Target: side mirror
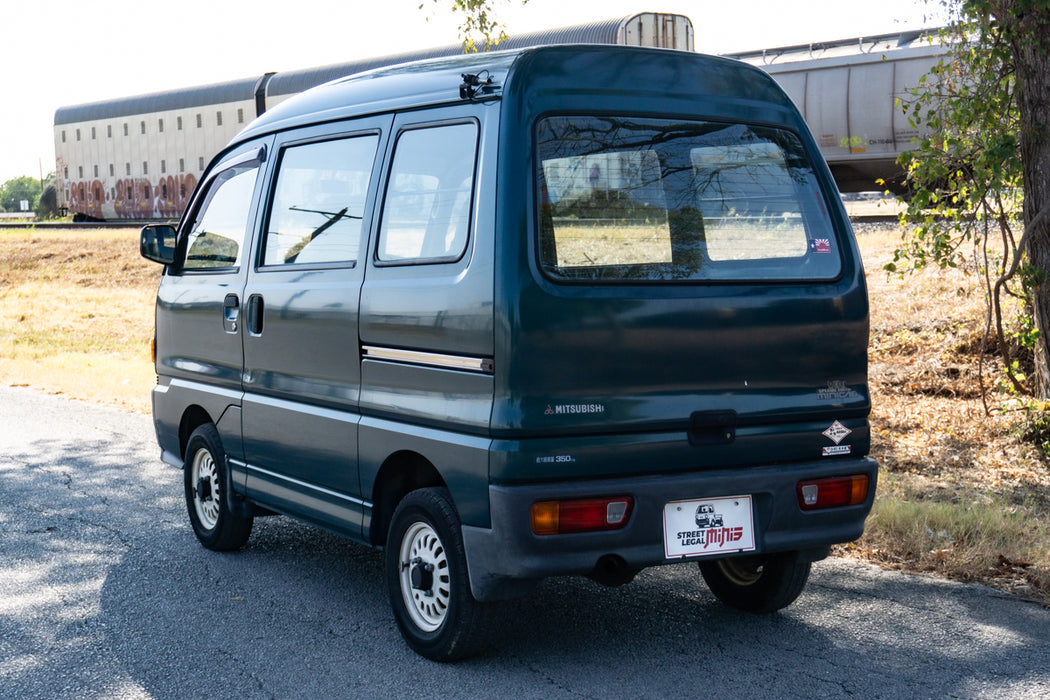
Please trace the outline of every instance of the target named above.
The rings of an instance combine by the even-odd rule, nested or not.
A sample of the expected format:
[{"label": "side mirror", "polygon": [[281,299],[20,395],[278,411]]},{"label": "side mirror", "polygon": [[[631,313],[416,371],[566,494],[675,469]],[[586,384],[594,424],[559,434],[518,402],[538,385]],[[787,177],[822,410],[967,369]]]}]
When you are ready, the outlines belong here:
[{"label": "side mirror", "polygon": [[153,224],[142,227],[140,235],[140,252],[143,257],[149,260],[166,265],[170,265],[174,263],[176,244],[176,228],[170,225],[158,224]]}]

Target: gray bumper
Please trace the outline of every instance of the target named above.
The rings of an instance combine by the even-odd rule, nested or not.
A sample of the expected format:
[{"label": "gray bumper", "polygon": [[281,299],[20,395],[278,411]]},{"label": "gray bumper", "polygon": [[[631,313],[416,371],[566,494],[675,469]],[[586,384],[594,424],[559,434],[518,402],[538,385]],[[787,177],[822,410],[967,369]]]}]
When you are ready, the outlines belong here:
[{"label": "gray bumper", "polygon": [[[616,557],[629,570],[684,561],[665,557],[663,534],[663,508],[670,501],[742,495],[752,495],[756,552],[809,551],[816,559],[826,554],[828,545],[856,540],[863,533],[864,521],[873,504],[878,464],[866,457],[761,467],[631,478],[520,485],[492,485],[489,489],[492,528],[462,527],[472,591],[477,600],[488,601],[512,598],[524,594],[540,579],[555,575],[592,573],[603,557]],[[535,500],[603,497],[633,496],[634,510],[626,527],[615,531],[559,535],[537,536],[531,530],[530,509]],[[868,474],[870,486],[867,500],[860,505],[805,512],[798,507],[796,489],[798,481],[856,474]]]}]

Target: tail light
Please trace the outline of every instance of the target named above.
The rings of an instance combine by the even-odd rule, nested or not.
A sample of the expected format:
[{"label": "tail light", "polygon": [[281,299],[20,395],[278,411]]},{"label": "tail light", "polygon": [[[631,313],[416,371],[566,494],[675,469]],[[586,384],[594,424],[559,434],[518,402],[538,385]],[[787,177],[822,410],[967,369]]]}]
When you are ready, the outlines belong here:
[{"label": "tail light", "polygon": [[542,501],[533,504],[531,510],[532,531],[537,535],[549,535],[620,529],[627,524],[633,507],[633,497],[615,497],[610,498]]},{"label": "tail light", "polygon": [[796,489],[799,506],[803,510],[813,510],[858,505],[865,502],[868,496],[869,482],[868,475],[852,475],[843,477],[837,477],[808,481],[798,483]]}]

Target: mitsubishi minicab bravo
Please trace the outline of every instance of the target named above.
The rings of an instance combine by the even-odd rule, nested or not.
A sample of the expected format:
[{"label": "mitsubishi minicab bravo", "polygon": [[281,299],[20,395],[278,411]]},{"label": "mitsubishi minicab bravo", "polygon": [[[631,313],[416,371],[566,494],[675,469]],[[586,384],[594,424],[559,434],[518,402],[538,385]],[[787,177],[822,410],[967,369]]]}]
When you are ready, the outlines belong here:
[{"label": "mitsubishi minicab bravo", "polygon": [[868,302],[857,246],[827,167],[796,107],[767,74],[736,61],[671,50],[566,44],[448,58],[390,67],[341,79],[291,98],[254,121],[209,165],[179,226],[147,225],[141,235],[142,255],[165,265],[156,303],[154,421],[164,461],[182,467],[189,520],[205,548],[230,551],[247,543],[254,517],[283,513],[385,551],[385,580],[396,621],[409,646],[427,658],[450,661],[478,651],[493,602],[523,595],[544,577],[577,573],[617,586],[648,566],[694,561],[713,594],[731,607],[758,612],[779,610],[801,594],[813,562],[828,555],[830,545],[859,538],[874,497],[877,464],[869,457]]}]

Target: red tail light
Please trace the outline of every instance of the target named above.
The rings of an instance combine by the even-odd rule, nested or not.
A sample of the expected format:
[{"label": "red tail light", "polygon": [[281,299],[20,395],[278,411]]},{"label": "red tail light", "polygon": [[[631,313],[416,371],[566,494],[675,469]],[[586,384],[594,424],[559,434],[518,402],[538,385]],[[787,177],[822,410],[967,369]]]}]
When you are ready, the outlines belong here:
[{"label": "red tail light", "polygon": [[865,502],[868,496],[869,480],[866,475],[853,475],[844,477],[836,477],[802,482],[798,482],[796,490],[799,506],[802,510],[812,510],[857,505]]},{"label": "red tail light", "polygon": [[633,497],[616,497],[614,498],[566,500],[558,501],[545,501],[534,503],[531,509],[532,531],[538,535],[548,535],[619,529],[627,524],[633,505]]}]

